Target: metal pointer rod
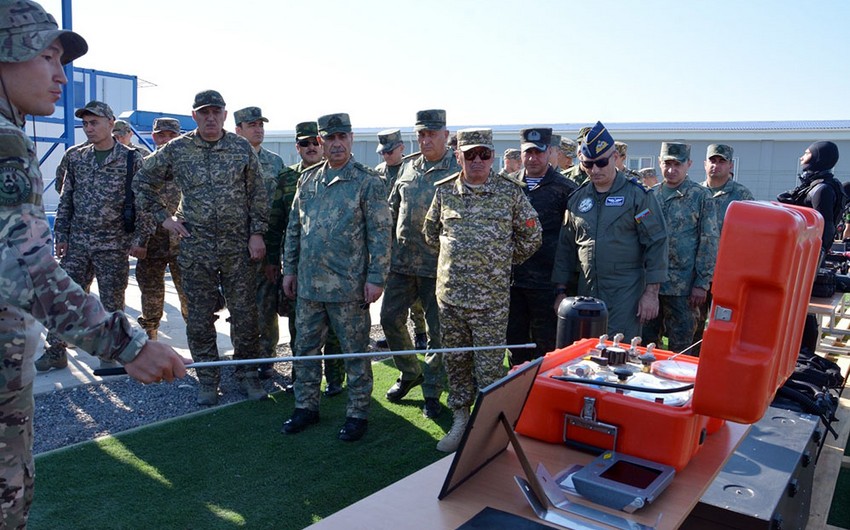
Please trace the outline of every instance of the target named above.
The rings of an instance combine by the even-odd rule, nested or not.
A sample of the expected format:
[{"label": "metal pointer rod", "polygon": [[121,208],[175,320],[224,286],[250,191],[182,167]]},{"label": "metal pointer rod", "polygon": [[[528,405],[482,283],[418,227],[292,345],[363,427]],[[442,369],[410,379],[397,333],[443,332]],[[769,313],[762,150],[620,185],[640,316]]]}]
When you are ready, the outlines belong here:
[{"label": "metal pointer rod", "polygon": [[[409,350],[347,353],[331,355],[321,355],[295,356],[249,359],[197,362],[186,365],[186,369],[229,366],[266,364],[285,362],[323,360],[344,359],[374,357],[383,357],[432,353],[456,353],[472,351],[479,351],[497,349],[528,349],[536,347],[536,343],[467,347],[430,349],[431,350]],[[122,366],[113,368],[101,368],[93,370],[95,376],[125,375],[126,371]]]}]

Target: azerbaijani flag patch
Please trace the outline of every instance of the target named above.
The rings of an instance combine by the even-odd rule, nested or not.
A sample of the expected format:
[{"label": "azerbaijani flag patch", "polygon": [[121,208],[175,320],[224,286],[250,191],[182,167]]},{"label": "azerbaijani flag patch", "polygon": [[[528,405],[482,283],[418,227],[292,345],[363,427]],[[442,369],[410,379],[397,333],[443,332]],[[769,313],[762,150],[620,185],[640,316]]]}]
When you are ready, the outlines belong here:
[{"label": "azerbaijani flag patch", "polygon": [[652,215],[652,214],[651,210],[647,208],[640,212],[634,217],[635,221],[639,224],[640,223],[646,218]]}]

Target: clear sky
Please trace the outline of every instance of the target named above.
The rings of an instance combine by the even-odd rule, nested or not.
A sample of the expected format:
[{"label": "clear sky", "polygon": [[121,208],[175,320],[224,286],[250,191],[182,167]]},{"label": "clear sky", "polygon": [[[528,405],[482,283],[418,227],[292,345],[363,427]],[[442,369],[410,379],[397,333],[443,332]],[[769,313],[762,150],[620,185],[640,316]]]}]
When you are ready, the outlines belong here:
[{"label": "clear sky", "polygon": [[[595,1],[553,0],[316,0],[144,0],[132,3],[112,0],[75,0],[73,10],[73,28],[87,39],[90,50],[75,66],[134,75],[155,85],[139,89],[139,109],[188,114],[195,93],[208,87],[220,90],[231,112],[248,105],[261,106],[272,130],[292,129],[296,123],[334,112],[348,112],[355,127],[411,126],[417,109],[446,108],[449,125],[586,123],[593,122],[850,119],[850,2],[839,0],[687,0]],[[60,0],[42,0],[44,6],[60,19]]]}]

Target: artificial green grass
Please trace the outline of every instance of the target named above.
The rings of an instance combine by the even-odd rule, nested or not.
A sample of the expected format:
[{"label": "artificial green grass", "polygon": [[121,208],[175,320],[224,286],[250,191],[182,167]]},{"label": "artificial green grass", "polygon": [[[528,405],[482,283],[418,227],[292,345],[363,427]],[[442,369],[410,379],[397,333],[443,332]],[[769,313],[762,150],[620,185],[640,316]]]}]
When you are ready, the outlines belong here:
[{"label": "artificial green grass", "polygon": [[839,473],[836,483],[832,502],[827,520],[827,524],[841,528],[850,528],[850,505],[846,501],[846,496],[850,489],[850,469],[842,469]]},{"label": "artificial green grass", "polygon": [[[375,383],[367,433],[360,442],[346,443],[336,438],[345,417],[346,393],[321,401],[321,422],[296,435],[279,434],[280,425],[293,412],[293,396],[277,393],[274,400],[241,403],[46,454],[36,457],[37,474],[35,499],[30,517],[30,529],[129,529],[152,528],[209,529],[255,528],[300,529],[321,519],[445,456],[434,448],[451,423],[451,416],[446,410],[436,423],[422,416],[422,391],[416,387],[400,405],[387,402],[384,395],[399,373],[391,364],[375,363]],[[437,490],[421,494],[437,496]]]}]

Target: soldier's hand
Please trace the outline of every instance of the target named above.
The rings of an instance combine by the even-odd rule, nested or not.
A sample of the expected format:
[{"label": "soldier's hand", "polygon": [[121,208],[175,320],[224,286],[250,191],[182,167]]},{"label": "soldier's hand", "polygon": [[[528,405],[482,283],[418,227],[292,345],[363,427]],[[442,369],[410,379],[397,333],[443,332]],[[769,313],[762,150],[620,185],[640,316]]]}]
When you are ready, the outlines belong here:
[{"label": "soldier's hand", "polygon": [[127,373],[135,379],[143,383],[152,383],[164,380],[170,382],[177,378],[183,378],[186,374],[186,365],[193,361],[179,356],[174,349],[161,342],[147,341],[137,357],[131,362],[124,366]]},{"label": "soldier's hand", "polygon": [[704,304],[707,298],[707,291],[704,289],[696,287],[693,287],[689,300],[690,307],[697,308]]},{"label": "soldier's hand", "polygon": [[383,288],[371,283],[366,283],[364,287],[364,299],[366,303],[370,304],[375,302],[379,299],[383,292]]},{"label": "soldier's hand", "polygon": [[68,244],[66,243],[55,243],[55,253],[56,257],[61,259],[62,258],[67,254]]},{"label": "soldier's hand", "polygon": [[280,266],[272,264],[268,264],[264,266],[264,273],[266,278],[269,283],[275,283],[277,280],[280,273]]},{"label": "soldier's hand", "polygon": [[266,251],[265,246],[262,235],[258,234],[252,234],[249,239],[248,246],[251,260],[257,261],[262,260],[265,256]]},{"label": "soldier's hand", "polygon": [[295,300],[297,291],[297,275],[284,275],[283,278],[282,284],[285,296],[290,299]]},{"label": "soldier's hand", "polygon": [[659,310],[659,302],[657,292],[648,291],[644,291],[639,300],[637,315],[639,318],[641,324],[645,324],[658,316]]},{"label": "soldier's hand", "polygon": [[134,257],[138,259],[145,259],[147,250],[146,247],[134,246],[130,250],[130,256]]},{"label": "soldier's hand", "polygon": [[555,300],[554,306],[553,308],[556,313],[558,313],[559,308],[562,301],[566,298],[566,294],[557,294]]},{"label": "soldier's hand", "polygon": [[162,227],[165,229],[181,237],[190,237],[190,234],[183,224],[184,222],[182,219],[168,218],[162,222]]}]

